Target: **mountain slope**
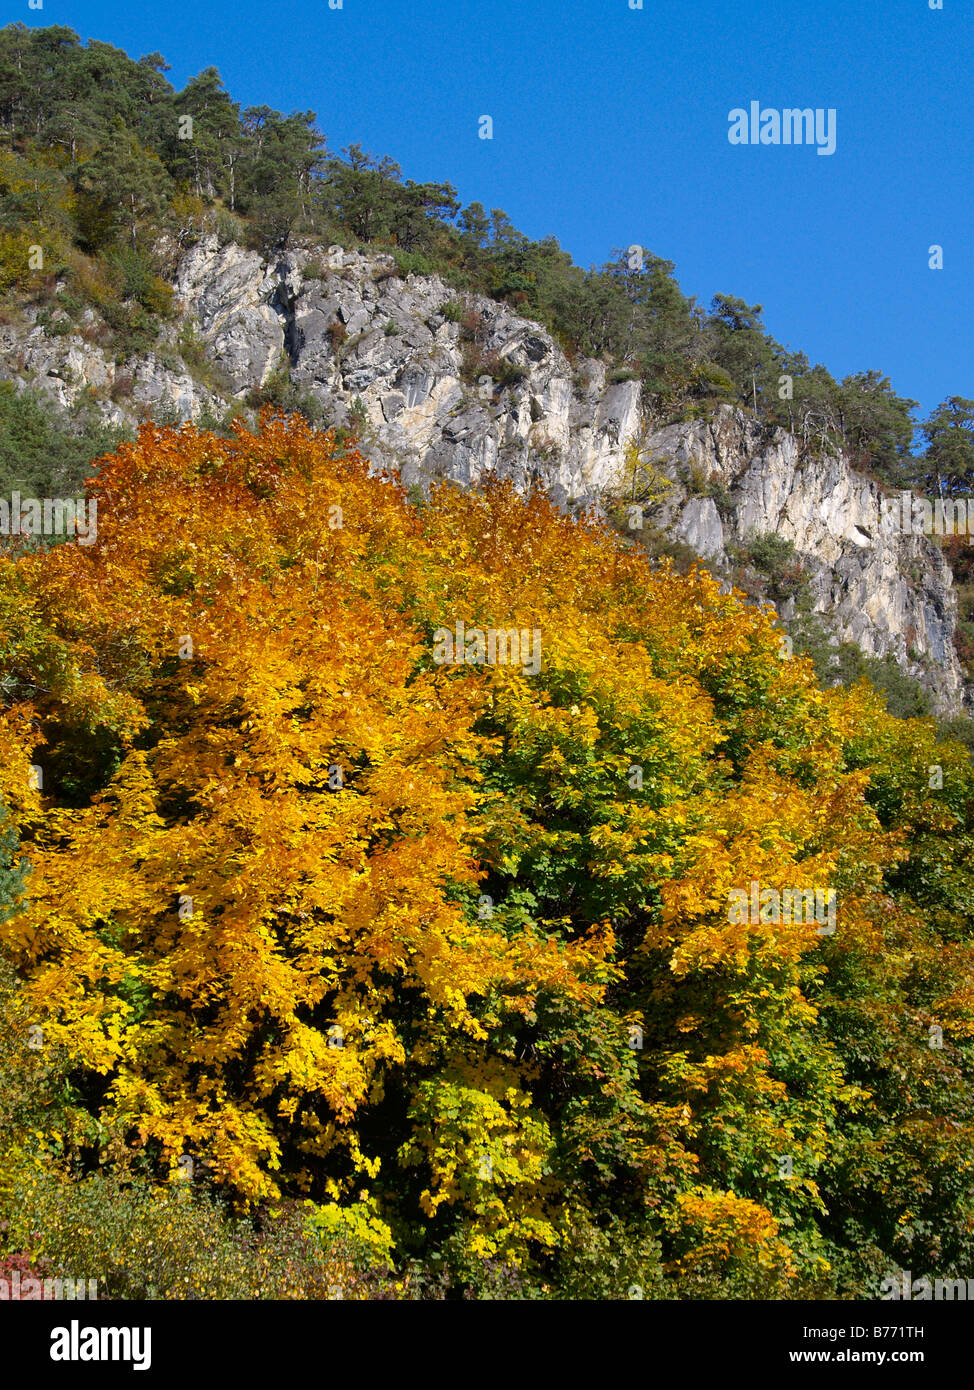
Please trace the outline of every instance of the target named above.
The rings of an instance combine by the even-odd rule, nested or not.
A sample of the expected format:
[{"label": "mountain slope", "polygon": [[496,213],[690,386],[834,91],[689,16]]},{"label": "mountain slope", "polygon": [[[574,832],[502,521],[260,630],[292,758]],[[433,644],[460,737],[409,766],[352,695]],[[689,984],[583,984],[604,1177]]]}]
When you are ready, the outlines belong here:
[{"label": "mountain slope", "polygon": [[[964,675],[953,644],[958,618],[951,573],[938,546],[924,536],[895,533],[881,515],[882,486],[854,469],[845,454],[815,452],[785,431],[726,404],[705,417],[663,425],[644,399],[640,380],[589,357],[570,360],[546,330],[496,301],[455,291],[436,276],[400,275],[392,257],[304,247],[274,259],[210,235],[173,258],[174,311],[158,347],[117,362],[97,342],[97,313],[88,308],[81,334],[38,323],[35,309],[0,327],[1,372],[19,387],[32,386],[65,410],[88,400],[107,423],[134,425],[142,418],[212,422],[234,409],[248,413],[262,400],[296,404],[333,425],[354,429],[376,467],[400,469],[404,483],[424,487],[436,478],[474,487],[492,475],[511,479],[520,490],[541,486],[564,508],[600,508],[656,553],[692,551],[723,577],[776,604],[783,619],[820,625],[826,644],[853,643],[870,658],[890,658],[928,691],[938,712],[956,716],[964,704]],[[768,535],[780,539],[770,565],[759,563]]]}]

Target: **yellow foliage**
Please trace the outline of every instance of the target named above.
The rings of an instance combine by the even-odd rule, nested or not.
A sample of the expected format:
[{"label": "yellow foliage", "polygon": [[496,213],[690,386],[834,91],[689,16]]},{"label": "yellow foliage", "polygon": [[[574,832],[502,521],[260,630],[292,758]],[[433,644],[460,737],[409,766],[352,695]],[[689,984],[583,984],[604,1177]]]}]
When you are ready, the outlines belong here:
[{"label": "yellow foliage", "polygon": [[[790,1279],[797,1259],[782,1235],[822,1210],[817,1173],[833,1150],[839,1109],[867,1105],[820,1026],[819,987],[830,949],[813,921],[735,919],[727,905],[734,890],[839,889],[842,951],[880,961],[890,920],[908,932],[912,919],[885,896],[884,875],[904,860],[906,827],[950,828],[955,814],[918,791],[931,733],[901,734],[866,692],[821,692],[806,661],[782,661],[776,625],[705,574],[651,568],[620,539],[497,485],[480,494],[442,486],[422,512],[333,435],[265,415],[260,432],[225,438],[147,426],[98,473],[98,542],[0,559],[0,603],[9,665],[30,695],[0,714],[0,790],[31,863],[29,907],[0,925],[0,938],[24,977],[28,1006],[73,1065],[106,1078],[100,1121],[122,1136],[138,1133],[164,1171],[190,1152],[244,1204],[296,1194],[317,1204],[316,1222],[389,1252],[395,1221],[462,1222],[474,1255],[520,1261],[571,1242],[572,1215],[605,1183],[673,1230],[676,1269],[745,1262]],[[471,629],[540,632],[542,665],[434,661],[435,635]],[[901,819],[885,824],[870,799],[871,767],[891,758],[916,764],[904,783]],[[974,995],[961,967],[943,1001],[958,1027],[974,1033]],[[796,1182],[778,1181],[778,1154],[796,1155]],[[404,1168],[415,1210],[402,1214]]]}]

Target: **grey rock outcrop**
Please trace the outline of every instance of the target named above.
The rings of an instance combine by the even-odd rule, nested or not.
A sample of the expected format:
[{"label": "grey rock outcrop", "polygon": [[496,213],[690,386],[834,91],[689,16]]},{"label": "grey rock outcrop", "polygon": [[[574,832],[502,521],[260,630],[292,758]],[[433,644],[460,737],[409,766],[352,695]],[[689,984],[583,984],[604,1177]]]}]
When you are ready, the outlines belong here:
[{"label": "grey rock outcrop", "polygon": [[[729,566],[731,550],[769,533],[791,541],[807,577],[813,610],[836,639],[856,643],[867,656],[893,656],[899,665],[928,688],[944,713],[959,713],[965,696],[962,672],[953,644],[957,616],[952,574],[939,547],[920,532],[906,533],[899,527],[898,509],[883,505],[884,495],[876,483],[853,470],[844,457],[802,456],[797,439],[779,429],[769,438],[752,416],[721,406],[711,420],[669,426],[648,435],[645,448],[674,483],[674,498],[666,502],[671,529],[707,560]],[[794,617],[794,600],[778,605],[784,619]],[[720,495],[722,516],[709,492]]]},{"label": "grey rock outcrop", "polygon": [[[377,467],[398,469],[407,485],[445,477],[471,487],[494,475],[524,490],[541,486],[564,508],[601,507],[620,490],[629,444],[670,482],[664,499],[639,515],[690,547],[717,571],[731,572],[737,556],[755,537],[771,533],[790,541],[805,571],[813,608],[837,641],[855,642],[867,655],[890,655],[930,690],[942,712],[957,713],[965,700],[962,673],[953,645],[957,614],[951,574],[939,548],[921,535],[901,535],[883,518],[881,489],[839,457],[804,456],[796,438],[780,430],[770,433],[743,411],[721,406],[710,419],[658,426],[644,408],[638,383],[592,359],[570,363],[548,331],[496,302],[456,292],[435,276],[399,276],[392,257],[327,250],[295,250],[272,264],[253,251],[208,237],[181,254],[173,280],[179,319],[167,325],[158,348],[119,365],[98,345],[97,334],[50,336],[27,310],[21,323],[0,327],[1,373],[21,385],[30,383],[66,409],[87,391],[107,420],[132,422],[165,409],[173,419],[198,420],[204,411],[219,414],[287,366],[292,382],[317,400],[334,425],[364,418],[363,449]],[[179,324],[192,325],[216,374],[205,380],[178,359]],[[793,616],[787,601],[779,605],[783,618]]]}]

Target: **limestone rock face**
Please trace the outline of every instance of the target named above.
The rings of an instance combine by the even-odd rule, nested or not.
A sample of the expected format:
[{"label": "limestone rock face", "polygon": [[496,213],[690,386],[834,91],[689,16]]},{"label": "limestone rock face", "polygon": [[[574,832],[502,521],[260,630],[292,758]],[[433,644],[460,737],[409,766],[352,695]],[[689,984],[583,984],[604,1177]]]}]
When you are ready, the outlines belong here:
[{"label": "limestone rock face", "polygon": [[239,390],[262,384],[278,362],[284,348],[283,315],[277,302],[281,289],[279,272],[265,264],[258,254],[233,244],[221,246],[213,239],[197,245],[180,261],[175,282],[175,292],[211,350],[213,358]]},{"label": "limestone rock face", "polygon": [[284,360],[295,383],[319,400],[335,423],[345,423],[351,407],[359,402],[369,424],[367,450],[377,465],[399,467],[407,484],[444,476],[472,486],[492,472],[523,487],[544,483],[559,502],[585,503],[609,486],[621,468],[625,447],[641,427],[639,384],[632,381],[606,385],[602,364],[587,361],[574,370],[547,331],[490,300],[458,295],[436,277],[398,276],[393,258],[332,251],[321,256],[296,251],[270,266],[256,254],[209,238],[201,241],[182,258],[175,281],[176,293],[218,367],[231,379],[238,397],[261,385]]},{"label": "limestone rock face", "polygon": [[[951,572],[939,547],[922,534],[905,534],[896,526],[877,484],[854,471],[843,457],[802,457],[795,437],[777,429],[770,438],[754,419],[727,406],[718,409],[712,420],[673,425],[648,435],[645,449],[676,484],[676,503],[669,503],[673,529],[704,558],[726,564],[728,547],[745,544],[756,535],[772,533],[792,542],[809,580],[813,609],[838,640],[855,642],[868,656],[891,656],[929,689],[943,712],[959,713],[965,694],[961,669],[952,643],[957,619]],[[780,605],[783,618],[794,616],[793,601]],[[722,517],[708,491],[720,494]],[[704,495],[686,497],[688,477],[693,490]]]},{"label": "limestone rock face", "polygon": [[[294,251],[271,263],[253,251],[207,236],[181,255],[173,278],[178,318],[166,325],[156,349],[118,365],[98,344],[96,333],[50,336],[27,308],[18,323],[0,326],[0,375],[42,391],[66,409],[86,393],[109,421],[133,423],[149,414],[185,421],[220,413],[286,366],[294,384],[316,398],[334,425],[365,415],[363,449],[377,468],[398,468],[406,485],[444,477],[472,487],[491,475],[511,480],[520,490],[541,486],[564,508],[599,507],[620,483],[627,446],[634,441],[671,485],[664,499],[644,516],[717,568],[728,567],[754,537],[771,533],[791,541],[806,573],[814,610],[837,641],[853,641],[868,655],[891,655],[930,690],[943,713],[958,713],[965,699],[962,672],[952,644],[957,612],[951,574],[938,548],[922,535],[899,535],[882,516],[880,489],[841,457],[803,456],[798,440],[779,429],[772,434],[745,412],[722,405],[711,418],[658,427],[640,400],[640,384],[592,359],[569,362],[549,332],[493,301],[459,293],[434,276],[399,275],[392,257],[342,252],[340,248]],[[210,376],[181,361],[178,338],[184,325],[196,332],[214,371]]]}]

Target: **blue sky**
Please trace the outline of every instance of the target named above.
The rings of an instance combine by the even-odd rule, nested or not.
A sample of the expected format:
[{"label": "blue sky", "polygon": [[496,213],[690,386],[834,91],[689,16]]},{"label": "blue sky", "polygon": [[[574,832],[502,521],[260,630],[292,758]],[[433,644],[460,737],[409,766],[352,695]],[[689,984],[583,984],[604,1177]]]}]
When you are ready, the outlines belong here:
[{"label": "blue sky", "polygon": [[[642,11],[616,0],[344,0],[340,10],[288,0],[212,0],[163,6],[107,4],[99,0],[46,0],[42,11],[21,3],[5,9],[5,21],[64,25],[138,55],[160,50],[176,87],[208,64],[218,67],[232,96],[243,105],[266,103],[283,111],[313,109],[333,151],[353,142],[399,160],[406,177],[453,182],[462,200],[504,209],[519,228],[533,238],[553,233],[579,264],[602,263],[615,248],[637,243],[675,262],[681,286],[704,302],[723,291],[763,305],[769,332],[840,376],[876,367],[926,412],[948,395],[974,396],[974,197],[970,148],[974,127],[974,27],[969,0],[944,0],[941,11],[920,0],[647,0]],[[766,107],[836,108],[837,152],[821,157],[813,147],[731,146],[727,113],[754,100]],[[943,246],[944,269],[928,268],[930,245]],[[478,118],[493,118],[493,140],[478,139]]]}]

